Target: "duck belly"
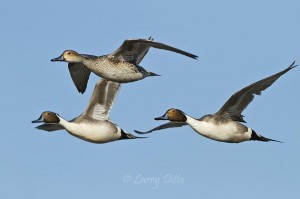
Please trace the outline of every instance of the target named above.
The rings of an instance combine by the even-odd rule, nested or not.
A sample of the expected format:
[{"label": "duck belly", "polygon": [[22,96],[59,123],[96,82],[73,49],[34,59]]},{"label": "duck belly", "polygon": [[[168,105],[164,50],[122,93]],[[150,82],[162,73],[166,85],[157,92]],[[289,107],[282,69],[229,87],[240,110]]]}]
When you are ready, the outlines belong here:
[{"label": "duck belly", "polygon": [[199,126],[192,127],[196,132],[203,136],[217,141],[224,142],[233,143],[237,143],[245,141],[250,140],[252,130],[249,128],[239,123],[231,122],[223,124],[216,124],[204,122],[198,127]]},{"label": "duck belly", "polygon": [[106,124],[104,123],[100,125],[97,125],[81,124],[79,125],[73,126],[71,130],[66,130],[72,135],[83,140],[94,143],[105,143],[113,141],[120,139],[121,135],[120,129],[116,127],[109,123]]},{"label": "duck belly", "polygon": [[107,80],[109,80],[121,83],[125,83],[137,81],[146,78],[145,74],[146,70],[141,67],[135,65],[128,62],[120,61],[112,61],[106,60],[89,69],[97,75]]}]

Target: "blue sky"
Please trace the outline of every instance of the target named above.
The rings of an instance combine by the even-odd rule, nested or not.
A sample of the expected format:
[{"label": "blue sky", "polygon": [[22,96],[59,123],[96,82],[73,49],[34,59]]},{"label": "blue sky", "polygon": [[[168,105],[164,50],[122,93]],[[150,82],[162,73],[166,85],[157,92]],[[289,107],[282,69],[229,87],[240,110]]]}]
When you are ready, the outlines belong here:
[{"label": "blue sky", "polygon": [[66,1],[15,1],[1,0],[0,12],[1,36],[0,38],[2,102],[0,152],[1,162],[0,176],[1,198],[115,198],[119,197],[144,198],[164,197],[173,198],[241,198],[299,198],[300,177],[299,140],[299,82],[300,68],[296,68],[282,77],[260,97],[256,97],[244,112],[248,126],[264,136],[283,141],[283,144],[275,143],[249,142],[237,144],[220,143],[200,136],[188,127],[165,130],[151,134],[148,139],[123,141],[100,145],[88,143],[73,137],[64,131],[50,133],[36,130],[30,120],[37,119],[43,110],[55,111],[67,119],[72,119],[84,110],[98,78],[92,74],[85,95],[79,94],[72,82],[65,63],[51,63],[50,59],[59,56],[65,49],[72,49],[82,53],[100,55],[112,52],[127,38],[145,38],[152,36],[156,40],[198,55],[199,59],[195,60],[170,52],[151,49],[141,64],[145,68],[163,76],[148,78],[138,82],[123,85],[111,114],[111,119],[126,131],[147,130],[162,123],[152,120],[172,107],[179,108],[194,117],[216,112],[234,92],[256,81],[282,70],[295,60],[300,62],[300,50],[299,1],[218,1],[86,1],[82,2]]}]

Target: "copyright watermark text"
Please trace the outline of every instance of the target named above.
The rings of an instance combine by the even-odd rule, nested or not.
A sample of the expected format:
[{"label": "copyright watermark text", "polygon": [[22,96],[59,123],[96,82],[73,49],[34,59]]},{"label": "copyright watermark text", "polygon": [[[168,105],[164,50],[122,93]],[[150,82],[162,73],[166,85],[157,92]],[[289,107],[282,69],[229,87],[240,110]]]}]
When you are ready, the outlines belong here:
[{"label": "copyright watermark text", "polygon": [[150,185],[152,189],[157,189],[160,185],[173,184],[184,184],[186,179],[179,174],[170,174],[170,173],[159,176],[147,176],[140,173],[138,174],[125,174],[123,177],[123,183],[129,184],[142,185]]}]

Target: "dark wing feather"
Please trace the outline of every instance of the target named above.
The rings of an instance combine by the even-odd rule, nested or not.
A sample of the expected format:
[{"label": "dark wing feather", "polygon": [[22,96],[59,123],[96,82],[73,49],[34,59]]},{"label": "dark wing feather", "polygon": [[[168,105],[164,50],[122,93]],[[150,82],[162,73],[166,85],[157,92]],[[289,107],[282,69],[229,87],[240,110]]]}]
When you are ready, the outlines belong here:
[{"label": "dark wing feather", "polygon": [[[91,72],[84,64],[80,63],[69,63],[68,66],[69,70],[72,80],[76,87],[78,91],[78,92],[83,93],[85,92],[90,74]],[[81,56],[82,56],[86,58],[96,58],[96,56],[92,55],[81,54]]]},{"label": "dark wing feather", "polygon": [[69,70],[72,80],[76,87],[78,91],[79,92],[83,94],[85,92],[87,85],[89,77],[91,72],[84,64],[78,63],[69,63],[68,66]]},{"label": "dark wing feather", "polygon": [[54,123],[56,124],[46,123],[41,125],[40,125],[36,127],[37,129],[41,130],[50,131],[48,132],[54,131],[61,130],[65,129],[59,124]]},{"label": "dark wing feather", "polygon": [[254,95],[260,95],[262,91],[263,91],[273,84],[279,77],[286,73],[293,68],[296,67],[295,62],[293,62],[289,67],[282,71],[271,76],[254,83],[244,88],[232,95],[229,99],[215,115],[217,115],[223,118],[234,120],[234,121],[245,122],[243,119],[244,116],[241,114],[243,111],[254,98]]},{"label": "dark wing feather", "polygon": [[148,131],[143,132],[141,131],[133,130],[138,134],[147,134],[152,132],[155,131],[169,128],[180,127],[187,125],[186,123],[182,122],[169,122],[167,123],[166,123],[162,125],[156,127]]},{"label": "dark wing feather", "polygon": [[120,60],[137,63],[137,65],[141,61],[148,51],[150,47],[172,51],[190,57],[196,60],[198,56],[170,46],[158,42],[154,42],[152,38],[147,39],[131,39],[125,40],[121,46],[114,52],[109,55],[114,57]]},{"label": "dark wing feather", "polygon": [[[148,52],[151,46],[147,45],[137,42],[129,42],[129,40],[125,40],[121,46],[114,52],[110,54],[110,56],[114,56],[114,58],[124,61],[132,62],[138,64],[141,62],[144,57]],[[154,40],[153,38],[149,37],[148,40],[152,41]]]},{"label": "dark wing feather", "polygon": [[[136,51],[139,52],[140,52],[137,56],[135,63],[138,64],[140,63],[148,52],[150,48],[150,46],[144,45],[143,44],[139,45],[139,47],[140,49]],[[152,41],[155,39],[150,36],[148,39],[148,40]]]}]

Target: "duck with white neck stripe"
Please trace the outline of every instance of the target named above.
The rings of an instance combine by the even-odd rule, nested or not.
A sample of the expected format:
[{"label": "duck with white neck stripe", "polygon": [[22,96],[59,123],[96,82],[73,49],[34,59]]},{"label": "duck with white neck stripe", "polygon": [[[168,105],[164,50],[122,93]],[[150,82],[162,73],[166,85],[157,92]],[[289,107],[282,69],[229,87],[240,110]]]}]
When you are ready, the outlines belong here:
[{"label": "duck with white neck stripe", "polygon": [[233,143],[241,143],[239,142],[254,140],[266,142],[270,141],[281,142],[276,140],[264,137],[242,123],[245,123],[242,113],[243,111],[249,104],[253,99],[255,95],[260,95],[262,91],[266,89],[274,83],[278,78],[292,69],[297,66],[294,61],[289,67],[282,71],[271,76],[254,83],[242,89],[231,96],[228,100],[217,113],[213,114],[206,115],[199,119],[196,119],[186,114],[181,110],[172,108],[167,111],[163,116],[155,118],[155,120],[168,120],[172,122],[164,124],[145,132],[135,131],[136,133],[141,134],[146,134],[155,131],[170,128],[177,127],[181,127],[185,125],[189,125],[199,134],[210,139],[222,142]]},{"label": "duck with white neck stripe", "polygon": [[64,129],[70,134],[76,137],[89,142],[96,143],[105,143],[118,140],[127,139],[131,139],[140,138],[142,137],[137,137],[131,134],[127,133],[115,124],[109,120],[109,113],[114,102],[121,84],[109,81],[102,79],[97,82],[89,103],[85,111],[79,116],[69,121],[66,120],[56,113],[50,111],[46,111],[42,113],[39,119],[32,121],[32,123],[45,123],[35,128],[42,130],[49,131],[63,130]]}]

